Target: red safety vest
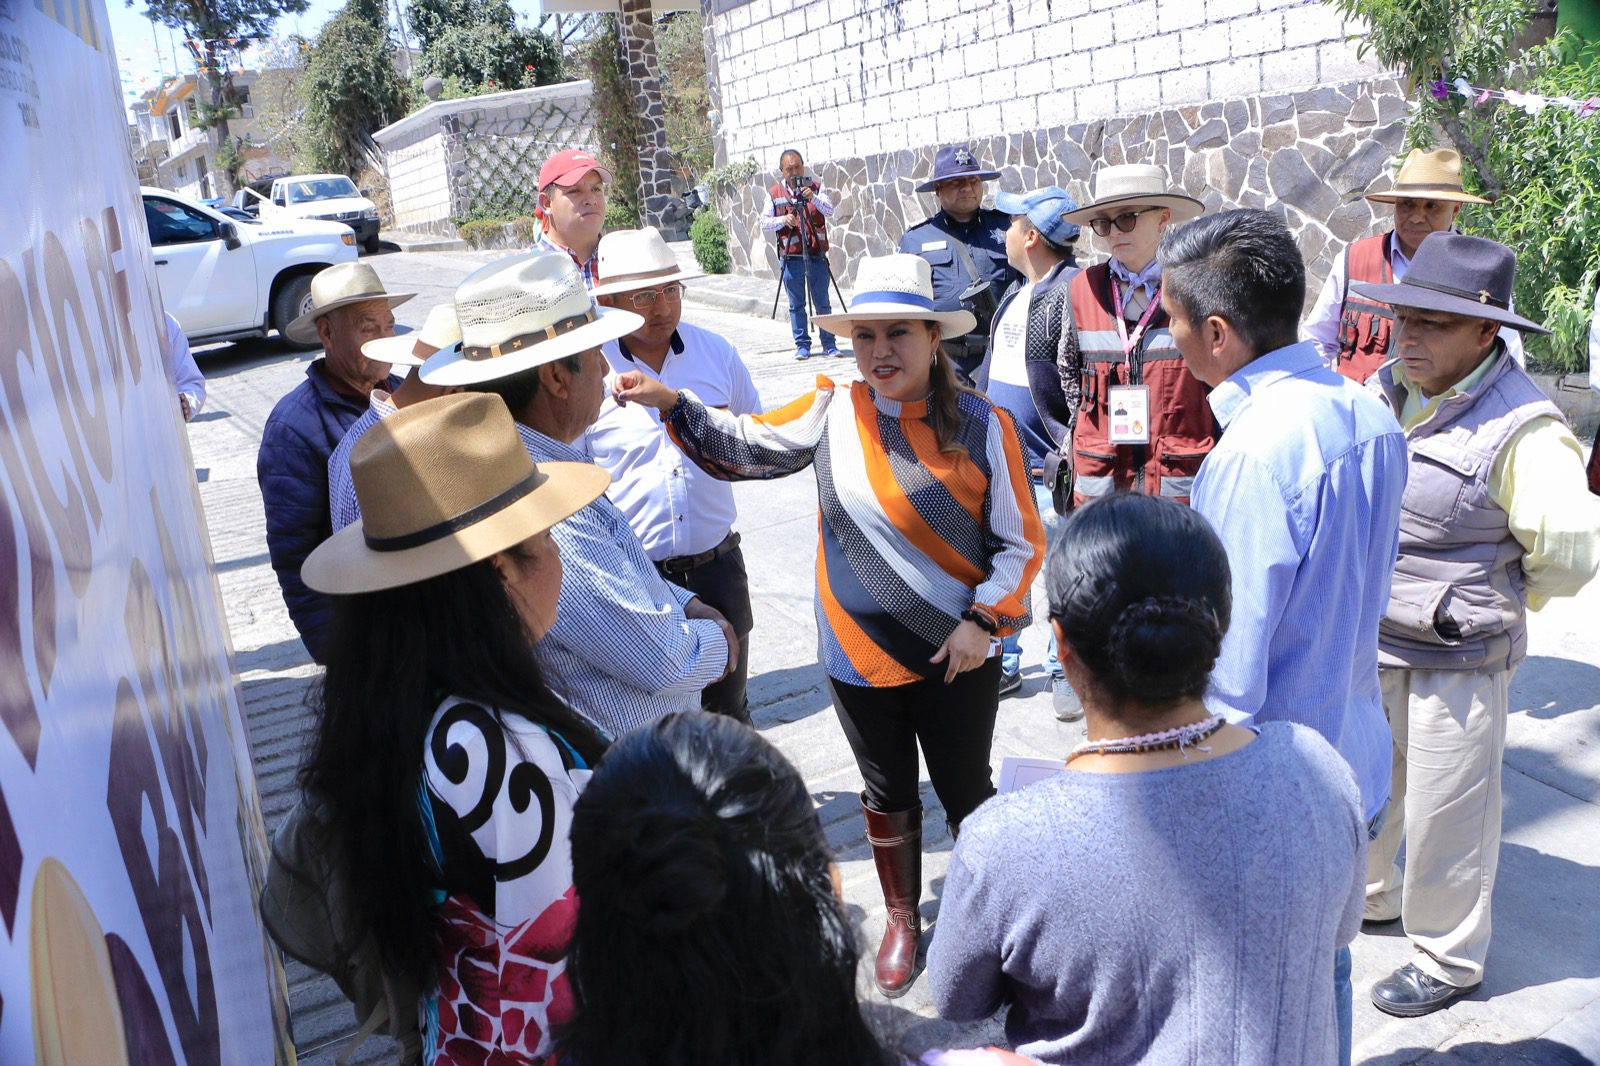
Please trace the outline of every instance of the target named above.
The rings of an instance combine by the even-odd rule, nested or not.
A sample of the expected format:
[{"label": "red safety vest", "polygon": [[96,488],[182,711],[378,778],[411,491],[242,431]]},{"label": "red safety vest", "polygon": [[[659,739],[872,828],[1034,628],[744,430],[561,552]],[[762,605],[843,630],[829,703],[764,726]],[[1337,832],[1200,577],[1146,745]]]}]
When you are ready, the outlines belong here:
[{"label": "red safety vest", "polygon": [[[812,255],[825,253],[829,247],[826,234],[826,218],[812,202],[791,201],[789,188],[784,183],[777,183],[768,188],[775,214],[781,216],[800,209],[805,212],[809,238],[807,250]],[[774,232],[781,257],[799,256],[803,254],[800,228],[794,225],[785,225]],[[821,188],[815,181],[810,186],[814,193]]]},{"label": "red safety vest", "polygon": [[[1070,300],[1082,362],[1080,403],[1073,431],[1074,505],[1117,491],[1129,491],[1165,497],[1187,504],[1202,460],[1215,445],[1215,421],[1206,399],[1210,390],[1190,374],[1171,336],[1166,313],[1158,308],[1130,357],[1124,351],[1116,325],[1109,266],[1102,262],[1079,273],[1071,283]],[[1147,445],[1110,444],[1108,436],[1110,386],[1142,383],[1149,388],[1150,441]]]},{"label": "red safety vest", "polygon": [[1352,291],[1350,283],[1387,284],[1394,282],[1390,260],[1390,233],[1360,239],[1350,245],[1346,252],[1344,277],[1345,295],[1340,314],[1337,371],[1361,384],[1387,360],[1393,334],[1394,314],[1391,306],[1372,300]]}]

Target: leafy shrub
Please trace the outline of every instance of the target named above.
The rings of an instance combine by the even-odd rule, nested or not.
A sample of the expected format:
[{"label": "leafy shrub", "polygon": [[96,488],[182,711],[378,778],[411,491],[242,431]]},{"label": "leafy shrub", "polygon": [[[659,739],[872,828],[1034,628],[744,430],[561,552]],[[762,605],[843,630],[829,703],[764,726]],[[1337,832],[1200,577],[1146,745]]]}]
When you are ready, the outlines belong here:
[{"label": "leafy shrub", "polygon": [[494,219],[479,219],[462,223],[457,227],[460,236],[471,248],[480,249],[493,246],[503,236],[506,223],[502,220]]},{"label": "leafy shrub", "polygon": [[714,211],[708,208],[697,212],[690,227],[690,236],[696,261],[705,273],[716,274],[727,273],[732,265],[728,249],[728,231]]},{"label": "leafy shrub", "polygon": [[522,215],[511,220],[510,224],[513,237],[519,245],[528,245],[532,243],[538,224],[536,219],[530,215]]},{"label": "leafy shrub", "polygon": [[637,229],[640,225],[640,217],[636,205],[623,198],[608,198],[603,230],[608,232],[620,229]]},{"label": "leafy shrub", "polygon": [[452,222],[458,226],[469,222],[490,220],[501,223],[509,222],[517,218],[532,215],[533,205],[532,193],[526,195],[507,193],[474,199],[465,212],[452,218]]}]

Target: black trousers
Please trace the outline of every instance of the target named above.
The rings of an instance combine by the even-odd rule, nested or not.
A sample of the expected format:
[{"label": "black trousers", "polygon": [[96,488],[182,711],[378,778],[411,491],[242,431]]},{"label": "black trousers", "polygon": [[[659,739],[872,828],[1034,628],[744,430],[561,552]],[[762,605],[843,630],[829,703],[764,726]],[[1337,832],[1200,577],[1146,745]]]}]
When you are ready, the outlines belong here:
[{"label": "black trousers", "polygon": [[941,678],[884,688],[857,686],[829,679],[829,688],[840,723],[851,746],[864,781],[864,798],[869,806],[883,812],[899,812],[919,805],[919,742],[933,788],[952,826],[958,826],[965,816],[995,793],[989,762],[997,712],[1000,659],[996,656],[946,685]]},{"label": "black trousers", "polygon": [[724,555],[687,572],[671,573],[656,567],[666,581],[687,589],[726,617],[738,636],[740,644],[738,661],[735,670],[722,680],[706,687],[702,692],[702,709],[708,712],[721,714],[746,722],[750,721],[746,692],[749,660],[748,637],[753,627],[753,615],[742,549],[736,547]]}]

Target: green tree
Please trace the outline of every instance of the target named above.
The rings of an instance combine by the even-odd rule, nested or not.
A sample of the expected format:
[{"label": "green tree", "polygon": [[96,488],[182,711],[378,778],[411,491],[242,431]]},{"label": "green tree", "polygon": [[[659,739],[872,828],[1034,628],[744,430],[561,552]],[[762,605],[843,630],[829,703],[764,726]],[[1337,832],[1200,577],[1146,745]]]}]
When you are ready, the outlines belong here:
[{"label": "green tree", "polygon": [[457,79],[467,90],[504,89],[548,84],[561,80],[561,53],[558,43],[542,32],[517,25],[516,16],[508,0],[410,0],[407,19],[423,53],[419,73]]},{"label": "green tree", "polygon": [[[232,75],[237,54],[254,41],[265,40],[274,21],[281,15],[304,13],[309,6],[309,0],[146,0],[145,18],[180,31],[209,92],[209,99],[200,109],[198,125],[211,131],[216,153],[230,186],[236,184],[242,145],[229,137],[229,119],[236,113],[238,98]],[[126,0],[127,7],[133,7],[136,0]]]},{"label": "green tree", "polygon": [[410,89],[394,67],[394,45],[389,36],[383,0],[351,0],[325,25],[308,52],[296,87],[304,106],[297,138],[300,156],[320,169],[355,174],[371,156],[371,133],[407,114]]},{"label": "green tree", "polygon": [[617,209],[638,219],[640,212],[639,124],[632,83],[623,63],[616,16],[606,15],[601,17],[595,33],[580,46],[581,62],[593,85],[592,103],[596,136],[599,141],[599,155],[615,179],[608,190],[608,198],[623,205]]},{"label": "green tree", "polygon": [[713,132],[707,117],[711,104],[703,38],[703,22],[699,11],[676,13],[657,23],[655,37],[658,61],[661,74],[667,144],[679,164],[697,178],[712,167],[714,159]]}]

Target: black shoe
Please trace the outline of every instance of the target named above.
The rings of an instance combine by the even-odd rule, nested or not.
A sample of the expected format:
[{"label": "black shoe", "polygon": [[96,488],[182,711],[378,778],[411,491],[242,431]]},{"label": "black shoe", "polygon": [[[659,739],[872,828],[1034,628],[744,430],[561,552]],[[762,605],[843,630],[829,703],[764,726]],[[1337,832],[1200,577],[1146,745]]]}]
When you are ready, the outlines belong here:
[{"label": "black shoe", "polygon": [[999,683],[998,695],[1003,697],[1020,690],[1022,686],[1022,678],[1020,672],[1002,673]]},{"label": "black shoe", "polygon": [[1393,929],[1400,921],[1400,915],[1392,918],[1380,919],[1364,918],[1361,925],[1361,932],[1369,934],[1384,932]]},{"label": "black shoe", "polygon": [[1376,1008],[1389,1015],[1408,1018],[1424,1016],[1447,1006],[1452,1002],[1477,990],[1482,982],[1465,987],[1453,986],[1437,980],[1426,974],[1412,964],[1407,964],[1372,987],[1370,999]]}]

